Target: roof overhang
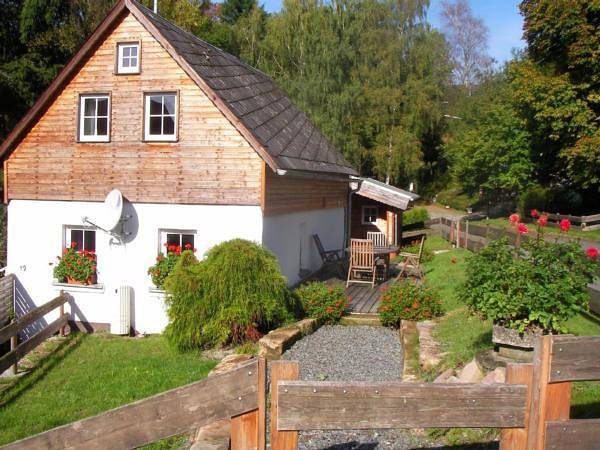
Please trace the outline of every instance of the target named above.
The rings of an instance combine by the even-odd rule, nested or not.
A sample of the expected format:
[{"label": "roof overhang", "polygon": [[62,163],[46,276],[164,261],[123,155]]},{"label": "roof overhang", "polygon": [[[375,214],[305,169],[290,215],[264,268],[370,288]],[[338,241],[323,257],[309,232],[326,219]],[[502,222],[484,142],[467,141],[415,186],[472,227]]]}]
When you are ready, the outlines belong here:
[{"label": "roof overhang", "polygon": [[382,203],[391,206],[404,210],[408,210],[419,197],[417,194],[380,182],[370,178],[356,178],[358,184],[358,188],[354,192],[359,195]]}]

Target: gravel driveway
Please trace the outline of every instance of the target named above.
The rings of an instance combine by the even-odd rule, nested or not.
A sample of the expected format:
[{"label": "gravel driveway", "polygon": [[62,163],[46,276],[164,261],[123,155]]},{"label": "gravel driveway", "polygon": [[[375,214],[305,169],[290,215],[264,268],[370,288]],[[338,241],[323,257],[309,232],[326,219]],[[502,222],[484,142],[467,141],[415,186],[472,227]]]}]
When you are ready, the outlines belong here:
[{"label": "gravel driveway", "polygon": [[[300,361],[300,379],[323,381],[397,381],[401,380],[403,361],[402,349],[397,331],[381,327],[353,326],[323,326],[313,334],[306,337],[299,341],[283,355],[283,359]],[[432,447],[427,439],[418,437],[407,430],[346,430],[342,431],[322,431],[300,432],[299,448],[303,450],[401,450]]]}]

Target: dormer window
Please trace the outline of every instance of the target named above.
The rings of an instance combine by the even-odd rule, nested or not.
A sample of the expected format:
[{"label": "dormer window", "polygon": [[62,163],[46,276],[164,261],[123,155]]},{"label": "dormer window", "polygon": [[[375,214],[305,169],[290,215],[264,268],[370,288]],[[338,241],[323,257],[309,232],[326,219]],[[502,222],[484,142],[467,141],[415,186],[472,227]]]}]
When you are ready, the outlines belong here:
[{"label": "dormer window", "polygon": [[80,96],[79,115],[79,141],[84,142],[108,142],[110,139],[110,96],[107,94],[88,94]]},{"label": "dormer window", "polygon": [[135,42],[133,43],[119,43],[117,46],[117,74],[135,74],[140,72],[140,60],[139,43]]}]

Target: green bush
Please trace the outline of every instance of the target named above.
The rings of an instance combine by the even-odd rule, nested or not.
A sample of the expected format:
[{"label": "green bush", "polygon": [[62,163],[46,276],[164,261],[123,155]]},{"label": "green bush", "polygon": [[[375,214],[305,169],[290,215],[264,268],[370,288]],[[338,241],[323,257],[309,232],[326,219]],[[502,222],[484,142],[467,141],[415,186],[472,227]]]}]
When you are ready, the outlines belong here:
[{"label": "green bush", "polygon": [[424,208],[419,207],[408,210],[403,213],[403,218],[402,222],[403,226],[406,226],[427,221],[429,218],[428,211]]},{"label": "green bush", "polygon": [[519,212],[522,218],[529,218],[532,210],[536,208],[539,212],[548,211],[551,200],[551,194],[549,190],[541,186],[533,186],[519,196],[518,207]]},{"label": "green bush", "polygon": [[184,251],[164,284],[167,294],[168,317],[170,321],[164,333],[173,346],[182,351],[258,340],[265,332],[293,318],[291,297],[286,285],[286,279],[281,275],[278,262],[275,256],[259,245],[240,239],[236,239],[217,245],[208,251],[204,260],[199,263],[191,251]]},{"label": "green bush", "polygon": [[412,320],[416,321],[429,319],[441,315],[443,311],[439,295],[436,290],[411,280],[406,280],[392,284],[388,289],[383,288],[380,304],[378,310],[382,325],[398,328],[401,320]]},{"label": "green bush", "polygon": [[172,272],[182,252],[180,248],[175,248],[175,246],[169,246],[167,249],[167,254],[165,255],[161,252],[157,255],[155,264],[148,268],[147,272],[151,277],[152,281],[156,288],[160,289],[164,289],[164,283],[169,274]]},{"label": "green bush", "polygon": [[586,257],[578,242],[561,243],[557,242],[548,242],[543,239],[533,239],[522,244],[521,249],[515,250],[509,244],[506,238],[491,243],[467,261],[466,272],[467,279],[458,292],[473,311],[498,324],[523,332],[534,327],[540,327],[546,331],[565,332],[565,321],[582,309],[588,309],[589,296],[587,286],[598,272],[598,265],[593,259]]},{"label": "green bush", "polygon": [[320,282],[310,282],[299,287],[295,292],[301,303],[305,311],[309,317],[318,319],[324,323],[329,324],[338,322],[348,308],[348,300],[343,286],[328,286]]},{"label": "green bush", "polygon": [[[408,245],[401,248],[401,252],[408,253],[418,254],[420,247],[420,239],[412,242]],[[424,245],[422,257],[421,262],[430,262],[433,258],[434,254],[433,254],[432,250],[427,247],[427,240]],[[405,259],[400,255],[395,258],[393,262],[398,263],[403,261]]]}]

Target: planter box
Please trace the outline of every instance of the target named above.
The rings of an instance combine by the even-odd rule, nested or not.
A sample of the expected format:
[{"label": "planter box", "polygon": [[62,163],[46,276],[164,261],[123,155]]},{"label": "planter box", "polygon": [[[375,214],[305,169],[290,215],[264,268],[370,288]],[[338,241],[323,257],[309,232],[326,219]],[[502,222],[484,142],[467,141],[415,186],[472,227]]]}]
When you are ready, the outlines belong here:
[{"label": "planter box", "polygon": [[66,279],[66,283],[72,285],[77,285],[81,286],[86,285],[93,285],[97,284],[97,278],[96,274],[95,274],[91,276],[84,282],[76,280],[74,278],[67,276]]},{"label": "planter box", "polygon": [[537,329],[534,331],[529,331],[525,333],[520,333],[516,330],[507,328],[503,326],[494,324],[493,327],[493,331],[492,340],[495,344],[521,348],[526,349],[533,349],[536,338],[543,335],[543,329]]}]

